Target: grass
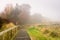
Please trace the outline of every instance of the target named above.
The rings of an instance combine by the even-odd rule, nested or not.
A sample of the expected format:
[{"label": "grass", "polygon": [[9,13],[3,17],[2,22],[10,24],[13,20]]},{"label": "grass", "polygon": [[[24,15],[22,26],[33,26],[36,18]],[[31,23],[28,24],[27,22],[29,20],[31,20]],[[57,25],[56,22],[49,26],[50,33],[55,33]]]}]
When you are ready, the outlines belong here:
[{"label": "grass", "polygon": [[[40,27],[35,28],[37,27],[30,27],[30,29],[29,27],[27,31],[30,36],[32,40],[60,40],[60,37],[52,37],[50,34],[52,30],[53,32],[52,28],[49,32],[46,33],[48,34],[44,34],[41,30],[39,30]],[[44,30],[41,28],[44,32],[46,30]],[[44,27],[43,26],[43,28],[44,28]]]},{"label": "grass", "polygon": [[28,31],[29,35],[34,37],[34,39],[39,40],[46,40],[46,38],[41,34],[43,33],[38,32],[40,31],[34,28],[29,28]]},{"label": "grass", "polygon": [[0,32],[1,32],[10,28],[15,26],[17,26],[12,23],[6,24],[7,23],[3,24],[1,28],[0,27]]}]

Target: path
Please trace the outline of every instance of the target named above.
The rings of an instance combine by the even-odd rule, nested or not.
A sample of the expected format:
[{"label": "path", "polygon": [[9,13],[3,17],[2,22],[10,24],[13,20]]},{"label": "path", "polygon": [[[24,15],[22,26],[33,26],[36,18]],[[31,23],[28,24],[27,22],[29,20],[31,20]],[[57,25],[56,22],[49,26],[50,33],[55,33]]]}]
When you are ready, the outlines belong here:
[{"label": "path", "polygon": [[20,29],[20,30],[14,39],[15,40],[31,40],[28,34],[24,29]]}]

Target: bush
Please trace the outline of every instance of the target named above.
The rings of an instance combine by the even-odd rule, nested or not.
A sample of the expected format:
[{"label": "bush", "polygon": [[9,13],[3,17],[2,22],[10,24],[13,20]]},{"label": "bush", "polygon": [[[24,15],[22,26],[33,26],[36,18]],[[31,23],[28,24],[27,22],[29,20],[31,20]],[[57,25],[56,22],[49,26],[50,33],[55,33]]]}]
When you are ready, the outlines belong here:
[{"label": "bush", "polygon": [[4,19],[0,17],[0,28],[1,28],[3,24],[8,24],[9,22],[9,20],[8,19]]},{"label": "bush", "polygon": [[46,29],[43,33],[46,34],[50,32],[50,31]]},{"label": "bush", "polygon": [[50,36],[55,37],[59,37],[59,34],[58,33],[53,31],[53,32],[50,33]]}]

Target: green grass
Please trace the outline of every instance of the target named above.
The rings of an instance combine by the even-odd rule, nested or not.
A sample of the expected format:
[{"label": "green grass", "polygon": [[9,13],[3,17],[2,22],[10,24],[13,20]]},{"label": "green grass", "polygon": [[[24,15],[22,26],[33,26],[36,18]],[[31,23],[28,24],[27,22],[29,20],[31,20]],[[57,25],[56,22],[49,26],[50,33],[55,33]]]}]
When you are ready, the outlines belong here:
[{"label": "green grass", "polygon": [[48,36],[44,34],[39,30],[34,27],[32,27],[27,30],[27,31],[31,38],[32,36],[33,40],[60,40],[60,38],[58,37],[54,38],[50,36]]},{"label": "green grass", "polygon": [[38,32],[40,31],[34,28],[29,28],[28,31],[29,35],[32,36],[37,40],[46,40],[46,38],[41,34],[43,33]]}]

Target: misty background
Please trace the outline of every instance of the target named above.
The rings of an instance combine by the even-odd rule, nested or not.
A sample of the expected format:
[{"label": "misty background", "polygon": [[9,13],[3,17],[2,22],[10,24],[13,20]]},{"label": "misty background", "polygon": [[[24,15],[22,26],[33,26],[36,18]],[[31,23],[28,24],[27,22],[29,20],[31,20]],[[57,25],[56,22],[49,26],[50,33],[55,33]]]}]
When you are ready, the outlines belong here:
[{"label": "misty background", "polygon": [[56,21],[60,21],[60,0],[1,0],[0,3],[1,3],[0,6],[0,12],[3,11],[7,4],[13,4],[14,8],[16,4],[16,3],[20,5],[23,4],[28,4],[32,7],[31,8],[30,12],[31,10],[30,14],[32,15],[36,13],[40,14],[41,15],[50,19],[51,20]]},{"label": "misty background", "polygon": [[29,40],[27,39],[32,40],[60,40],[60,0],[0,0],[0,40],[14,40],[12,39],[16,40],[14,39],[19,40],[21,39],[22,40],[26,39],[24,40]]}]

